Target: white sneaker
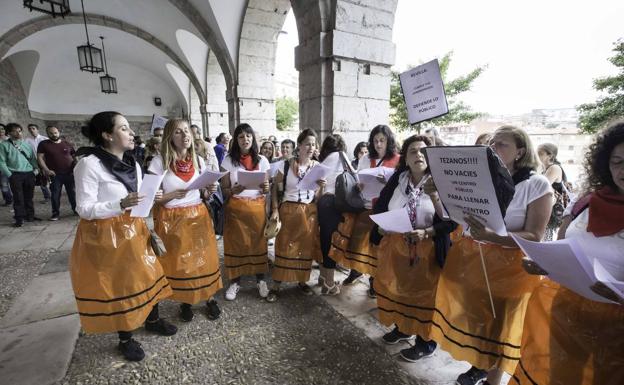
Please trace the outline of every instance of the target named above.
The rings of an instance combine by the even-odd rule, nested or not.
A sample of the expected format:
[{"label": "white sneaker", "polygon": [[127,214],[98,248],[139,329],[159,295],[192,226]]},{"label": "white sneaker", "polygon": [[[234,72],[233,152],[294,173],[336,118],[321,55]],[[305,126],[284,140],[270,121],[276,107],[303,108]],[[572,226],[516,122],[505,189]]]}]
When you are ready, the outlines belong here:
[{"label": "white sneaker", "polygon": [[235,282],[230,284],[230,285],[226,291],[225,295],[225,299],[231,301],[235,300],[238,292],[240,289],[240,285]]},{"label": "white sneaker", "polygon": [[257,283],[258,291],[259,289],[259,294],[261,298],[265,298],[268,296],[269,290],[266,281],[262,280]]}]

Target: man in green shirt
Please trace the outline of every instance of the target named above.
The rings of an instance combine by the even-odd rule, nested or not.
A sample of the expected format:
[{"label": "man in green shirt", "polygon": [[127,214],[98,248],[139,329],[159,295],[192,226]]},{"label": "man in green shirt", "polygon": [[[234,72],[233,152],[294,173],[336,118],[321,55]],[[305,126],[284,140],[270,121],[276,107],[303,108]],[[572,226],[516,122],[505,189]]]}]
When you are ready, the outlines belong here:
[{"label": "man in green shirt", "polygon": [[6,132],[8,139],[0,143],[0,173],[8,176],[13,198],[14,216],[15,220],[14,227],[21,227],[24,220],[29,221],[41,220],[35,216],[33,201],[35,182],[35,175],[34,171],[37,170],[37,158],[31,147],[27,143],[23,141],[22,128],[18,123],[10,123],[6,125]]}]

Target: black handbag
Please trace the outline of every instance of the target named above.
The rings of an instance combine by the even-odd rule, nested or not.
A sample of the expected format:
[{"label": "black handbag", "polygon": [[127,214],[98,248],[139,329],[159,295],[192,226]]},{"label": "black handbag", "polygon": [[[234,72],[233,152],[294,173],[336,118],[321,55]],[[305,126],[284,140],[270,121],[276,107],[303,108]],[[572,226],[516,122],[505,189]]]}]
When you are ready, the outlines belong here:
[{"label": "black handbag", "polygon": [[341,161],[344,169],[343,173],[337,176],[335,184],[335,208],[340,212],[344,212],[359,213],[365,210],[363,197],[359,188],[358,187],[358,180],[354,171],[351,167],[343,152],[339,152]]}]

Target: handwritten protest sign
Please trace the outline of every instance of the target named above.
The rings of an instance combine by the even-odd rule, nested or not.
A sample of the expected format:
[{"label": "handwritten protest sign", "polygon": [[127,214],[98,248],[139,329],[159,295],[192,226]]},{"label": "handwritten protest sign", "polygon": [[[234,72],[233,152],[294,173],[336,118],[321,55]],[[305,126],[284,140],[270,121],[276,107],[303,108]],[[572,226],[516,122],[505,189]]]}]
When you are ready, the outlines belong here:
[{"label": "handwritten protest sign", "polygon": [[480,146],[450,146],[446,147],[429,147],[425,148],[428,164],[440,197],[451,219],[467,228],[463,217],[470,215],[484,223],[486,227],[500,235],[506,235],[505,225],[494,187],[489,167],[486,147]]},{"label": "handwritten protest sign", "polygon": [[413,124],[428,120],[448,113],[448,107],[438,61],[436,59],[416,67],[399,75],[400,82],[402,89],[407,110],[409,123]]},{"label": "handwritten protest sign", "polygon": [[155,128],[164,128],[168,120],[166,118],[153,114],[151,127],[150,132],[153,134]]}]

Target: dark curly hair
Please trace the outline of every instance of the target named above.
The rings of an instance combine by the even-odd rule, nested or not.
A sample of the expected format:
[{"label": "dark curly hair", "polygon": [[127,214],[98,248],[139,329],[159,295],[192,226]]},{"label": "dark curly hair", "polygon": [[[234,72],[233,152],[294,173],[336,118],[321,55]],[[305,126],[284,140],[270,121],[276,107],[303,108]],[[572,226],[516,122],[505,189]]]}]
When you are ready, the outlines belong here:
[{"label": "dark curly hair", "polygon": [[407,151],[409,147],[412,143],[420,141],[426,144],[427,147],[432,145],[431,139],[429,137],[422,135],[413,135],[406,139],[403,143],[400,153],[400,159],[398,164],[396,168],[397,172],[403,172],[409,168],[406,164],[406,159]]},{"label": "dark curly hair", "polygon": [[323,162],[322,161],[333,152],[342,152],[346,150],[346,145],[342,137],[338,134],[329,134],[324,140],[320,149],[319,154],[319,161]]},{"label": "dark curly hair", "polygon": [[609,165],[611,153],[616,146],[624,142],[624,121],[618,121],[608,127],[597,135],[594,142],[589,147],[589,149],[585,156],[584,169],[585,169],[586,179],[584,187],[585,193],[589,193],[600,189],[604,187],[610,187],[615,190],[618,190],[610,171]]},{"label": "dark curly hair", "polygon": [[384,125],[376,125],[372,130],[369,136],[368,143],[369,159],[379,159],[381,154],[378,154],[374,146],[374,138],[377,134],[381,133],[386,137],[387,141],[386,153],[382,156],[384,160],[392,159],[398,151],[397,143],[393,132],[388,126]]}]

